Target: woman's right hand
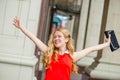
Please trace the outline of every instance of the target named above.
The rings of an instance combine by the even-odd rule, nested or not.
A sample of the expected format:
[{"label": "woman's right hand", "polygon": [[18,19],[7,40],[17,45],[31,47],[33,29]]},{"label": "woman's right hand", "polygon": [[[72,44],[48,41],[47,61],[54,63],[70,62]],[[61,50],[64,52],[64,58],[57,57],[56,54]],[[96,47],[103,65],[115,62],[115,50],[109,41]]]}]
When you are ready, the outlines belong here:
[{"label": "woman's right hand", "polygon": [[21,25],[20,19],[16,16],[13,21],[13,25],[17,28],[21,29],[22,26]]}]

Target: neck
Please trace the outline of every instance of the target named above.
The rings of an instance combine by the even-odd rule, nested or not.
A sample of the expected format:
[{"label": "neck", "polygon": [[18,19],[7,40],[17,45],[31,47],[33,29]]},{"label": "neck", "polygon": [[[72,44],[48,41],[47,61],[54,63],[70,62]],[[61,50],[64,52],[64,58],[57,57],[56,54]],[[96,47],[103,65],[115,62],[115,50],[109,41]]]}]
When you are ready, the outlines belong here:
[{"label": "neck", "polygon": [[59,54],[62,55],[63,55],[66,50],[66,47],[63,47],[59,49]]}]

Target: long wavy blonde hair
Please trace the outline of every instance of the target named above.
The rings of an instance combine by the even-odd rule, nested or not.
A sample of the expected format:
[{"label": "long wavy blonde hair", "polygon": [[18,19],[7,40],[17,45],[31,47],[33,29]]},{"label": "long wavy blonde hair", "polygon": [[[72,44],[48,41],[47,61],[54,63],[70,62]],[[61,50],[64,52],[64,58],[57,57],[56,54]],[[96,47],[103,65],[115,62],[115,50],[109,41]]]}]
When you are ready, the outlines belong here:
[{"label": "long wavy blonde hair", "polygon": [[44,55],[43,60],[43,64],[46,69],[49,68],[49,65],[51,61],[51,57],[53,56],[54,60],[57,61],[58,50],[59,49],[55,47],[53,43],[53,38],[56,31],[58,31],[62,32],[65,38],[69,38],[68,42],[66,43],[66,47],[69,51],[69,55],[71,56],[72,62],[72,72],[77,73],[78,69],[78,68],[73,59],[74,48],[73,44],[73,40],[70,36],[70,35],[69,31],[63,28],[57,28],[53,33],[52,31],[50,38],[48,42],[48,49],[46,53]]}]

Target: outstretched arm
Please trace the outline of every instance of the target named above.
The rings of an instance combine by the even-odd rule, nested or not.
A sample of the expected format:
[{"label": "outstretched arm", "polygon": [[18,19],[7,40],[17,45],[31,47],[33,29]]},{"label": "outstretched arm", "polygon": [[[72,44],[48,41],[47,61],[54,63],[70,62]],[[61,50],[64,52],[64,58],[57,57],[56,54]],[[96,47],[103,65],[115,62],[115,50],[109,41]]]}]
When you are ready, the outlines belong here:
[{"label": "outstretched arm", "polygon": [[15,17],[13,23],[14,26],[19,29],[29,38],[34,42],[42,53],[45,53],[47,50],[47,46],[40,40],[34,35],[24,27],[22,26],[19,18],[17,17]]},{"label": "outstretched arm", "polygon": [[96,46],[89,47],[80,51],[81,52],[74,52],[73,57],[74,60],[76,61],[84,57],[90,53],[95,51],[100,50],[109,46],[110,46],[110,35],[108,39],[105,40],[108,41],[102,44],[100,44]]}]

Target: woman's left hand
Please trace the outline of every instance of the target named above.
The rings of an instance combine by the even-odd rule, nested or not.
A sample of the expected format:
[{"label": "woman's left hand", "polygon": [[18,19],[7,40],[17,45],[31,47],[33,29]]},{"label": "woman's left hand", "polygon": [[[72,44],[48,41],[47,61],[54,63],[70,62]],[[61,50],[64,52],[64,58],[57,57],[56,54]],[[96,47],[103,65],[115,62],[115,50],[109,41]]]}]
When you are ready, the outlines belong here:
[{"label": "woman's left hand", "polygon": [[108,38],[105,39],[105,43],[106,42],[110,44],[111,40],[111,35],[109,34]]}]

